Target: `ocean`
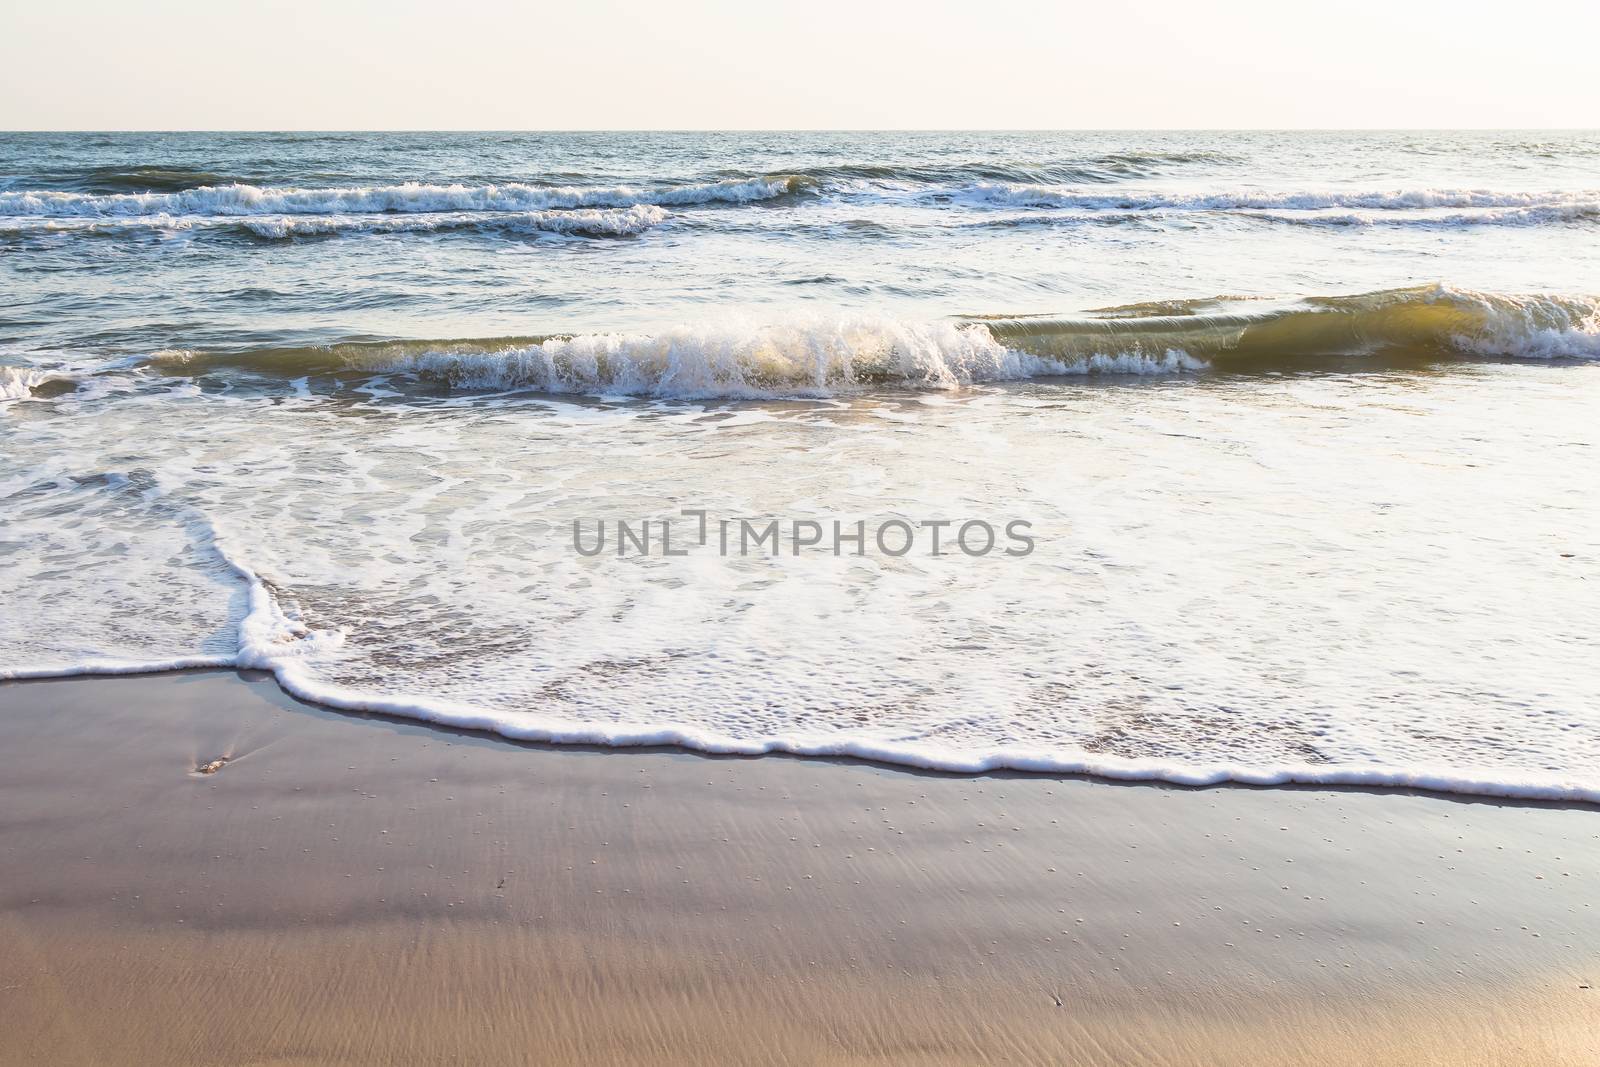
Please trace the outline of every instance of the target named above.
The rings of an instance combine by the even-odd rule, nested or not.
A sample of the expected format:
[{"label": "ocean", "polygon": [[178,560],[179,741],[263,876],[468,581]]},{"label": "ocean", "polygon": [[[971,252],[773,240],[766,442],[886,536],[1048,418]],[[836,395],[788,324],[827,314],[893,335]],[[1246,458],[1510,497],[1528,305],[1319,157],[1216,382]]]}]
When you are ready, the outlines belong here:
[{"label": "ocean", "polygon": [[961,773],[1005,768],[1171,781],[1415,786],[1480,795],[1600,801],[1600,133],[1496,131],[1347,133],[0,134],[0,678],[218,667],[265,669],[302,699],[547,741],[849,756]]}]

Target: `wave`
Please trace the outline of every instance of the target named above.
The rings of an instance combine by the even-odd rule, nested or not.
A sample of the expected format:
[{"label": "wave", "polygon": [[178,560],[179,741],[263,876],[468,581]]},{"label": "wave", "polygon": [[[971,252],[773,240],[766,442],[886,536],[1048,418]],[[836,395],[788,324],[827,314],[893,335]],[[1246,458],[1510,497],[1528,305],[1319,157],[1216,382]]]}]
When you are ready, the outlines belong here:
[{"label": "wave", "polygon": [[[1445,213],[1426,213],[1399,211],[1249,210],[1226,211],[1226,217],[1273,225],[1338,229],[1375,227],[1380,228],[1439,230],[1480,227],[1531,227],[1600,222],[1600,200],[1559,206],[1491,209]],[[1098,210],[1067,213],[981,214],[963,225],[972,229],[1059,227],[1160,227],[1174,218],[1168,211],[1158,210]]]},{"label": "wave", "polygon": [[669,219],[669,212],[651,204],[622,209],[578,209],[495,213],[448,212],[395,215],[293,215],[202,218],[161,214],[118,218],[40,218],[0,219],[0,238],[26,238],[31,236],[61,234],[110,237],[167,236],[194,231],[234,230],[258,238],[271,240],[356,234],[434,233],[461,231],[521,234],[552,233],[599,237],[635,236]]},{"label": "wave", "polygon": [[[694,190],[754,185],[787,179],[801,186],[855,180],[941,185],[983,182],[1054,184],[1100,184],[1154,176],[1192,164],[1238,164],[1241,159],[1221,152],[1197,151],[1128,151],[1046,161],[973,160],[960,162],[845,162],[804,166],[782,173],[753,175],[747,171],[727,170],[715,173],[716,182],[664,181],[648,183],[647,188],[673,195],[695,197]],[[69,193],[92,200],[153,194],[198,193],[227,189],[254,189],[269,193],[260,176],[173,165],[150,164],[144,165],[111,165],[74,170],[41,170],[22,178],[41,188],[16,192],[17,198],[46,193]],[[461,181],[422,183],[422,188],[455,190],[464,188],[527,189],[582,188],[582,171],[542,171],[536,175],[482,174]],[[128,201],[115,201],[107,206],[112,213],[123,213]],[[339,179],[339,174],[299,174],[299,178]],[[58,210],[70,200],[50,196],[44,199]],[[78,212],[94,209],[92,205],[64,209]]]},{"label": "wave", "polygon": [[[130,237],[172,235],[216,224],[217,220],[159,214],[150,216],[112,218],[0,217],[0,239],[23,239],[45,235],[70,235],[100,237]],[[234,220],[226,220],[231,226]]]},{"label": "wave", "polygon": [[53,375],[31,368],[0,365],[0,401],[31,398],[34,389],[52,379]]},{"label": "wave", "polygon": [[[1301,226],[1344,227],[1400,227],[1434,229],[1492,226],[1536,226],[1578,223],[1600,220],[1600,200],[1559,205],[1480,210],[1447,214],[1403,214],[1396,212],[1318,212],[1298,214],[1292,212],[1244,211],[1238,213],[1243,217],[1270,223]],[[1131,217],[1127,216],[1092,216],[1096,218]]]},{"label": "wave", "polygon": [[966,201],[999,206],[1136,211],[1229,211],[1256,210],[1313,211],[1339,209],[1371,211],[1516,208],[1584,208],[1600,212],[1600,191],[1512,191],[1449,189],[1354,191],[1183,193],[1139,192],[1116,195],[1021,183],[976,183],[961,194]]},{"label": "wave", "polygon": [[749,399],[841,396],[877,389],[955,389],[981,383],[1064,376],[1169,375],[1201,372],[1248,373],[1399,368],[1476,360],[1600,360],[1600,298],[1488,294],[1437,286],[1281,302],[1233,298],[1131,305],[1068,317],[972,317],[929,323],[864,318],[804,321],[777,325],[682,326],[654,333],[598,333],[484,340],[380,342],[233,352],[166,352],[150,357],[142,366],[157,373],[186,376],[233,372],[278,379],[314,379],[333,389],[346,379],[383,376],[415,382],[423,388],[671,398]]},{"label": "wave", "polygon": [[790,173],[820,183],[843,181],[867,181],[906,183],[939,186],[974,182],[1076,184],[1108,184],[1141,177],[1153,177],[1177,166],[1198,163],[1238,163],[1238,158],[1215,152],[1192,151],[1188,152],[1129,152],[1097,155],[1051,162],[1011,162],[980,160],[955,163],[837,163],[798,168]]},{"label": "wave", "polygon": [[272,216],[242,220],[237,224],[256,237],[273,239],[357,233],[393,233],[442,232],[460,230],[529,233],[543,232],[592,236],[635,236],[668,219],[668,212],[655,205],[638,205],[624,209],[579,209],[481,215],[452,213],[399,216]]},{"label": "wave", "polygon": [[125,192],[169,192],[205,186],[215,186],[241,182],[247,180],[236,176],[200,169],[147,165],[145,166],[91,168],[73,177],[80,191],[99,194]]},{"label": "wave", "polygon": [[[1592,214],[1600,212],[1600,191],[1513,191],[1438,189],[1355,192],[1348,191],[1183,193],[1133,192],[1120,194],[1017,181],[977,181],[951,192],[939,186],[969,168],[925,168],[842,164],[783,174],[682,185],[628,186],[548,186],[517,183],[478,185],[407,184],[334,188],[276,188],[237,183],[161,192],[96,194],[42,189],[0,191],[0,215],[18,219],[112,219],[435,213],[450,212],[519,212],[560,209],[613,209],[640,206],[681,207],[769,202],[814,190],[831,177],[898,179],[933,186],[929,195],[984,206],[1074,209],[1088,211],[1396,211],[1516,209]],[[1011,173],[1009,168],[970,168],[977,174]],[[1097,180],[1080,174],[1070,181],[1084,182]]]},{"label": "wave", "polygon": [[1241,372],[1293,370],[1331,360],[1333,368],[1398,367],[1412,364],[1493,359],[1534,360],[1600,360],[1600,298],[1542,294],[1520,295],[1479,293],[1440,285],[1390,290],[1351,296],[1309,297],[1286,304],[1237,298],[1130,305],[1068,318],[1037,317],[983,320],[991,335],[1003,343],[1061,361],[1087,351],[1181,349],[1216,370]]},{"label": "wave", "polygon": [[803,192],[808,181],[794,175],[775,175],[751,179],[676,186],[550,187],[515,183],[473,186],[416,184],[317,189],[267,188],[239,183],[169,192],[125,193],[102,195],[44,190],[0,191],[0,215],[41,218],[119,218],[149,216],[225,216],[393,214],[453,212],[520,212],[555,209],[657,207],[754,203]]},{"label": "wave", "polygon": [[949,389],[975,383],[1107,370],[1162,372],[1176,368],[1140,355],[1116,356],[1075,366],[1005,347],[983,330],[952,322],[925,324],[879,319],[844,319],[768,326],[677,327],[656,333],[600,333],[487,341],[362,343],[311,349],[279,349],[226,354],[181,352],[157,354],[146,365],[165,373],[197,375],[226,369],[283,377],[404,376],[454,389],[681,398],[766,398],[790,396],[826,397],[884,386]]}]

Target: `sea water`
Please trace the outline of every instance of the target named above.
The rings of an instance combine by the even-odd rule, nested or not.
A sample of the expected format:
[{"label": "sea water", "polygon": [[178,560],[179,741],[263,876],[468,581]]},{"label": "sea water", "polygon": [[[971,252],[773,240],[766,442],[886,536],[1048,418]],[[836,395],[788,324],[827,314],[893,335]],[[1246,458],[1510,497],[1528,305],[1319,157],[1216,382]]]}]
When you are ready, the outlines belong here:
[{"label": "sea water", "polygon": [[0,150],[0,678],[216,666],[270,669],[294,695],[532,739],[845,755],[958,771],[1012,768],[1172,780],[1416,785],[1481,794],[1600,800],[1600,134],[1507,133],[5,134]]}]

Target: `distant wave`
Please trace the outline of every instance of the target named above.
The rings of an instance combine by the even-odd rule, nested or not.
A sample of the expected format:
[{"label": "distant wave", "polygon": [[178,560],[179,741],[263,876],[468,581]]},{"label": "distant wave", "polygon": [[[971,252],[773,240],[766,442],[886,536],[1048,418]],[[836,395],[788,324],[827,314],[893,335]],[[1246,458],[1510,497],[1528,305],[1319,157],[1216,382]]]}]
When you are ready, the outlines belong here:
[{"label": "distant wave", "polygon": [[[1160,225],[1167,218],[1219,217],[1273,225],[1337,228],[1368,227],[1456,228],[1585,225],[1600,221],[1600,191],[1530,191],[1475,189],[1160,192],[1110,192],[1101,181],[1121,180],[1071,164],[988,163],[910,165],[862,163],[816,165],[787,173],[680,184],[619,185],[445,184],[414,183],[326,188],[267,187],[235,182],[166,191],[95,193],[41,189],[0,191],[0,240],[54,233],[133,238],[225,229],[272,241],[306,236],[474,231],[509,234],[545,232],[601,237],[637,235],[664,221],[666,209],[767,204],[807,195],[882,197],[953,206],[952,216],[960,226]],[[773,222],[792,234],[807,224],[796,213],[785,213]],[[119,181],[157,174],[156,168],[132,168]],[[863,182],[910,185],[870,191]],[[1166,160],[1190,154],[1157,154],[1148,158]],[[998,180],[1007,177],[1036,176],[1040,181]]]},{"label": "distant wave", "polygon": [[280,379],[318,379],[331,389],[350,377],[396,376],[436,388],[678,398],[829,397],[876,389],[953,389],[980,383],[1058,376],[1161,375],[1201,372],[1256,373],[1401,367],[1470,360],[1600,360],[1600,298],[1488,294],[1439,286],[1277,302],[1230,298],[1135,305],[1062,318],[976,318],[930,323],[861,318],[816,320],[754,327],[684,326],[651,333],[600,333],[477,341],[402,341],[224,353],[170,352],[151,357],[144,366],[159,373],[188,376],[227,370]]},{"label": "distant wave", "polygon": [[124,193],[101,195],[44,190],[0,191],[0,215],[55,218],[112,218],[150,216],[203,216],[330,215],[454,212],[467,211],[497,212],[584,208],[625,208],[637,206],[684,206],[723,203],[740,204],[769,200],[795,193],[806,187],[805,180],[788,174],[749,179],[677,186],[546,187],[513,183],[480,186],[408,184],[320,189],[270,188],[241,184],[202,187],[173,192]]},{"label": "distant wave", "polygon": [[[689,190],[711,184],[735,185],[792,178],[807,184],[861,180],[945,185],[978,182],[1039,183],[1043,184],[1110,183],[1155,176],[1196,164],[1236,164],[1240,158],[1216,151],[1162,151],[1154,150],[1093,154],[1049,160],[978,158],[948,163],[924,161],[848,162],[802,166],[777,174],[760,174],[730,169],[714,174],[720,181],[666,180],[643,183],[642,189]],[[93,196],[192,192],[239,187],[268,189],[265,172],[252,175],[173,165],[145,164],[100,166],[80,169],[43,169],[18,177],[15,183],[0,178],[0,189],[12,184],[37,186],[39,191],[61,191]],[[459,181],[423,181],[427,188],[536,188],[572,187],[583,180],[582,172],[570,169],[526,174],[486,174]],[[283,181],[336,176],[325,174],[282,176]]]},{"label": "distant wave", "polygon": [[1538,208],[1600,208],[1600,190],[1576,192],[1537,192],[1455,189],[1432,189],[1361,192],[1349,191],[1184,193],[1129,193],[1118,195],[1021,183],[978,183],[963,191],[962,198],[970,202],[1002,206],[1137,211],[1171,210],[1186,211],[1226,211],[1259,210],[1314,211],[1336,209],[1376,211],[1448,209]]},{"label": "distant wave", "polygon": [[479,215],[468,213],[452,213],[399,216],[283,216],[241,219],[237,224],[258,237],[273,239],[353,233],[439,232],[454,230],[489,230],[530,233],[544,232],[601,236],[628,236],[638,234],[666,220],[669,213],[656,205],[638,205],[624,209],[573,209]]},{"label": "distant wave", "polygon": [[79,190],[94,193],[147,192],[168,192],[207,186],[216,186],[238,183],[247,179],[208,170],[150,165],[146,166],[93,168],[70,177]]},{"label": "distant wave", "polygon": [[[1370,228],[1445,230],[1478,227],[1529,227],[1583,224],[1600,221],[1600,200],[1553,206],[1500,208],[1465,211],[1435,212],[1395,210],[1346,211],[1334,210],[1234,210],[1216,209],[1228,218],[1279,226],[1337,229]],[[1136,226],[1159,226],[1173,219],[1172,209],[1115,210],[1107,209],[1056,213],[978,213],[962,225],[979,229],[1023,227]]]},{"label": "distant wave", "polygon": [[1426,214],[1391,212],[1342,212],[1242,211],[1237,213],[1242,217],[1270,223],[1320,227],[1392,227],[1445,229],[1491,226],[1537,226],[1600,221],[1600,200],[1546,206],[1501,208],[1443,214]]},{"label": "distant wave", "polygon": [[174,235],[197,230],[235,230],[261,239],[280,240],[307,237],[365,234],[430,233],[461,231],[534,234],[551,233],[599,237],[622,237],[640,234],[670,218],[666,210],[651,204],[622,209],[577,209],[495,213],[447,212],[394,215],[295,215],[224,217],[173,216],[164,214],[115,218],[24,218],[0,219],[0,238],[45,234],[67,234],[114,237]]},{"label": "distant wave", "polygon": [[[927,195],[983,206],[1075,209],[1089,211],[1392,211],[1513,209],[1591,212],[1600,210],[1600,190],[1535,192],[1458,189],[1213,193],[1131,192],[1118,194],[1059,185],[1009,181],[977,181],[946,188],[943,180],[968,169],[920,168],[856,165],[811,168],[805,172],[681,185],[549,186],[514,183],[479,185],[407,184],[334,188],[278,188],[235,183],[162,192],[94,194],[42,189],[0,191],[0,217],[109,219],[169,216],[176,218],[530,211],[584,208],[671,207],[761,203],[814,190],[829,177],[894,178],[927,185]],[[974,173],[1006,173],[1010,168],[970,167]]]},{"label": "distant wave", "polygon": [[1108,153],[1048,162],[979,160],[948,163],[858,162],[808,166],[792,170],[793,175],[823,183],[842,181],[894,182],[940,186],[982,183],[1106,184],[1154,176],[1184,165],[1200,163],[1226,164],[1238,162],[1237,158],[1222,153],[1198,151]]}]

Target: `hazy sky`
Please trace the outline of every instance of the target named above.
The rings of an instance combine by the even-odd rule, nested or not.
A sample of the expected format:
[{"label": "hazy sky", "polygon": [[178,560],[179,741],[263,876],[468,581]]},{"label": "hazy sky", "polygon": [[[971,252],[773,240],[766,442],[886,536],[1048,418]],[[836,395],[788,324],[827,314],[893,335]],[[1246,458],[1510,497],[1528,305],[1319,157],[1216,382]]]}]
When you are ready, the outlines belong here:
[{"label": "hazy sky", "polygon": [[487,2],[149,0],[10,0],[0,15],[0,129],[441,129],[1311,127],[1600,126],[1600,76],[1595,75],[1600,3],[1556,0],[1487,3],[1350,0],[1341,3],[1175,0],[1054,4],[993,0],[793,0]]}]

